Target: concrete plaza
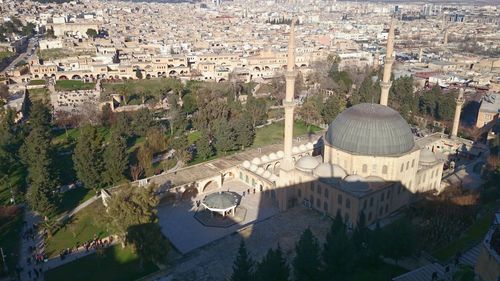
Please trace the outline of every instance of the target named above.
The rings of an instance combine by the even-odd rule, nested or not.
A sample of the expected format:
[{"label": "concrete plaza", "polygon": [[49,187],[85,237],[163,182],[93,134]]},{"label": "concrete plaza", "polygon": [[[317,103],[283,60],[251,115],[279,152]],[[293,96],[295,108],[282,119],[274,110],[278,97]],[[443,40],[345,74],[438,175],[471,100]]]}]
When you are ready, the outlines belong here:
[{"label": "concrete plaza", "polygon": [[[242,195],[244,191],[246,195],[241,198],[240,206],[246,208],[246,215],[244,220],[226,228],[216,227],[206,227],[193,217],[197,209],[196,205],[196,201],[201,200],[209,193],[200,194],[190,200],[171,204],[162,205],[158,207],[158,211],[159,223],[164,234],[174,246],[178,250],[183,254],[187,253],[195,249],[224,237],[256,222],[264,220],[277,214],[279,210],[265,194],[257,191],[253,194],[253,188],[238,180],[233,179],[225,182],[220,190],[232,191]],[[217,192],[216,189],[211,192]],[[249,188],[251,192],[248,194]]]}]

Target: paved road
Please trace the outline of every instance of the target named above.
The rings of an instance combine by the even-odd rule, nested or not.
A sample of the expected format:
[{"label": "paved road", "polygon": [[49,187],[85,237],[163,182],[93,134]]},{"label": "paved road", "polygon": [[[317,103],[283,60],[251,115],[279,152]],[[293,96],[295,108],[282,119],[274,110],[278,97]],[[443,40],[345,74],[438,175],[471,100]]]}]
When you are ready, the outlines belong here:
[{"label": "paved road", "polygon": [[0,72],[2,74],[7,71],[13,70],[15,68],[16,64],[22,61],[23,60],[27,61],[32,54],[31,51],[35,46],[38,42],[38,39],[34,37],[30,39],[26,51],[18,55],[18,57],[11,62],[7,67]]}]

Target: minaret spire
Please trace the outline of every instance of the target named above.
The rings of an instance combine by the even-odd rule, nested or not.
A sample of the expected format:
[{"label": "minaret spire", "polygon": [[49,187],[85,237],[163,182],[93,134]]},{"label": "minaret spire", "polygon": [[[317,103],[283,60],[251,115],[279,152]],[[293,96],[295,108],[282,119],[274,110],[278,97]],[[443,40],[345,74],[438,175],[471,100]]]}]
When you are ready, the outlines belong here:
[{"label": "minaret spire", "polygon": [[391,78],[392,65],[394,60],[392,56],[394,50],[395,30],[394,24],[394,20],[395,19],[391,18],[390,26],[388,35],[387,44],[387,49],[383,74],[383,79],[381,83],[381,91],[380,104],[387,106],[388,102],[389,90],[391,86],[390,78]]},{"label": "minaret spire", "polygon": [[457,135],[459,127],[460,118],[462,107],[464,103],[464,90],[462,87],[459,91],[459,94],[456,100],[456,106],[455,110],[454,119],[452,127],[451,137],[453,138],[457,137]]},{"label": "minaret spire", "polygon": [[293,133],[294,113],[294,96],[295,88],[294,90],[296,73],[295,68],[295,16],[292,20],[288,45],[287,64],[287,69],[285,73],[286,83],[286,91],[285,98],[283,101],[283,105],[285,112],[284,146],[284,155],[283,162],[281,165],[281,169],[287,170],[291,170],[294,166],[292,158]]}]

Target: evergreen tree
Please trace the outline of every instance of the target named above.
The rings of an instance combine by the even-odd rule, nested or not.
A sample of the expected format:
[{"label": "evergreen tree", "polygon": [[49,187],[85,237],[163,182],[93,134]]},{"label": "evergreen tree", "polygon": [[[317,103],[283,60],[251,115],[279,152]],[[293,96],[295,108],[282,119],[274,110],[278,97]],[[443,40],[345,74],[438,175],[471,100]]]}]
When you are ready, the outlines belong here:
[{"label": "evergreen tree", "polygon": [[264,124],[267,120],[267,105],[265,100],[263,99],[258,99],[254,97],[252,95],[248,97],[245,107],[250,116],[252,124],[253,127]]},{"label": "evergreen tree", "polygon": [[354,254],[354,247],[351,239],[348,237],[345,225],[342,220],[341,216],[338,212],[337,215],[333,222],[329,232],[327,233],[325,245],[324,243],[322,257],[323,255],[324,272],[325,276],[332,276],[342,280],[345,276],[345,273],[351,272],[353,264]]},{"label": "evergreen tree", "polygon": [[320,248],[317,239],[308,227],[302,234],[300,238],[295,247],[296,255],[293,261],[293,265],[295,280],[300,281],[314,281],[319,280],[320,260]]},{"label": "evergreen tree", "polygon": [[134,133],[137,135],[141,136],[145,136],[149,129],[150,129],[155,126],[154,125],[154,120],[153,116],[151,112],[148,108],[141,108],[136,112],[134,116],[133,125]]},{"label": "evergreen tree", "polygon": [[345,98],[340,95],[336,94],[333,94],[327,98],[324,104],[323,106],[322,104],[321,114],[324,123],[329,124],[335,119],[337,115],[341,113],[346,107],[346,102]]},{"label": "evergreen tree", "polygon": [[254,262],[249,255],[244,240],[242,239],[238,250],[238,254],[234,262],[233,267],[233,272],[230,279],[232,281],[248,281],[252,280]]},{"label": "evergreen tree", "polygon": [[236,142],[236,137],[231,125],[227,120],[221,119],[216,125],[214,138],[216,139],[215,144],[217,151],[227,153],[227,151],[234,150]]},{"label": "evergreen tree", "polygon": [[243,113],[245,114],[238,115],[240,116],[233,122],[232,122],[236,136],[235,143],[243,149],[252,145],[253,141],[255,137],[255,131],[248,114]]},{"label": "evergreen tree", "polygon": [[50,134],[42,128],[37,127],[32,129],[26,138],[20,152],[20,154],[23,164],[27,167],[28,173],[27,181],[29,185],[26,196],[27,201],[31,208],[36,211],[45,216],[51,216],[56,208],[56,204],[58,200],[57,185],[57,181],[54,175],[52,159],[52,153],[50,145]]},{"label": "evergreen tree", "polygon": [[168,249],[168,244],[161,233],[157,223],[158,222],[157,213],[157,207],[159,200],[156,192],[156,186],[152,185],[144,188],[136,188],[129,185],[113,195],[108,203],[108,207],[105,216],[111,231],[117,234],[121,242],[123,247],[128,243],[132,244],[142,261],[148,260],[158,262],[164,262]]},{"label": "evergreen tree", "polygon": [[205,160],[212,156],[214,152],[214,150],[212,145],[208,139],[209,138],[203,137],[201,139],[196,142],[196,146],[197,152],[200,157]]},{"label": "evergreen tree", "polygon": [[290,270],[282,251],[280,246],[278,245],[277,250],[269,249],[266,255],[262,261],[258,265],[255,274],[255,279],[265,281],[285,281],[289,280],[289,274]]},{"label": "evergreen tree", "polygon": [[110,185],[115,184],[126,177],[124,175],[128,165],[128,157],[126,151],[126,143],[124,138],[116,133],[112,133],[111,137],[110,142],[105,148],[103,156],[104,166],[105,172],[104,170],[103,177],[105,182]]},{"label": "evergreen tree", "polygon": [[96,189],[101,187],[102,185],[101,171],[103,170],[102,151],[102,140],[95,127],[90,125],[86,125],[81,128],[80,135],[77,140],[73,157],[74,167],[78,179],[83,183],[86,188],[92,188]]}]

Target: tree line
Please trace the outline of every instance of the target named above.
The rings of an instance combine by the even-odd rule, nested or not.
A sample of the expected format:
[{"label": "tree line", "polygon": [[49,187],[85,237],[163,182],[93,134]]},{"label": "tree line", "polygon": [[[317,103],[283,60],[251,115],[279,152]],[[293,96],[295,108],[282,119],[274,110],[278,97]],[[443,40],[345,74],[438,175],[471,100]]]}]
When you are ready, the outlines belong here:
[{"label": "tree line", "polygon": [[[242,281],[261,280],[284,281],[295,280],[299,281],[355,280],[354,276],[356,272],[362,272],[369,268],[375,268],[383,263],[382,257],[393,259],[396,264],[400,259],[414,254],[417,250],[415,231],[410,223],[402,220],[397,221],[383,229],[377,226],[376,230],[371,230],[366,227],[364,215],[360,214],[360,220],[356,228],[350,234],[339,213],[332,222],[324,244],[322,246],[309,228],[304,231],[295,245],[295,255],[289,264],[280,246],[275,249],[271,248],[260,262],[256,262],[252,259],[244,241],[241,241],[233,266],[233,272],[230,278],[231,281]],[[388,280],[394,276],[387,276]]]}]

